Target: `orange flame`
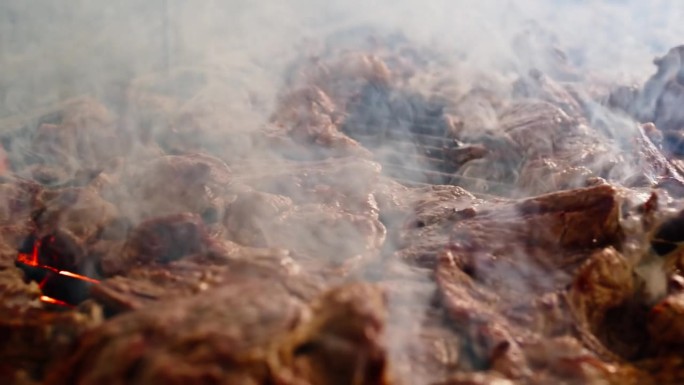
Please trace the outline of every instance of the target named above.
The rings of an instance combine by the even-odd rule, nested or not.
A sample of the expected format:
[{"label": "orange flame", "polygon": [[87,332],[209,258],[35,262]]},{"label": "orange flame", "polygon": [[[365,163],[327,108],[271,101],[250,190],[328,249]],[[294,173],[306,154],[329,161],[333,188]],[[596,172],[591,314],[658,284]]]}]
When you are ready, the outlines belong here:
[{"label": "orange flame", "polygon": [[68,307],[73,307],[73,306],[67,303],[54,298],[43,295],[39,298],[42,302],[61,306]]},{"label": "orange flame", "polygon": [[[61,275],[68,276],[74,278],[93,283],[99,283],[99,281],[95,279],[85,276],[77,274],[67,271],[59,271],[57,272]],[[57,270],[52,269],[55,271]]]},{"label": "orange flame", "polygon": [[32,266],[39,266],[38,257],[39,251],[41,244],[41,240],[36,240],[33,247],[32,253],[19,253],[18,257],[18,261],[27,265]]},{"label": "orange flame", "polygon": [[[41,240],[36,240],[31,253],[19,253],[17,257],[17,261],[26,265],[45,269],[61,275],[96,284],[100,282],[98,280],[85,276],[67,271],[57,269],[47,265],[40,264],[38,256],[40,251],[41,244]],[[45,295],[41,295],[40,300],[45,303],[68,307],[73,307],[73,306],[63,301]],[[46,276],[39,284],[40,289],[42,290],[48,279]]]},{"label": "orange flame", "polygon": [[31,253],[19,253],[17,258],[18,262],[31,266],[43,268],[54,272],[58,274],[74,278],[93,283],[99,283],[99,281],[95,279],[89,277],[63,270],[59,270],[47,265],[41,265],[39,262],[38,257],[41,245],[41,241],[37,240],[34,244],[33,249]]}]

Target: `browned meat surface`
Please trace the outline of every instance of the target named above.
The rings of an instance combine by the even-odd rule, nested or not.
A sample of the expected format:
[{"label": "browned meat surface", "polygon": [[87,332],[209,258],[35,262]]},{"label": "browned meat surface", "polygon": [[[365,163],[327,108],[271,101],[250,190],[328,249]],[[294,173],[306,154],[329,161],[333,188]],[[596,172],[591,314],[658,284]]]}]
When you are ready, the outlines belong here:
[{"label": "browned meat surface", "polygon": [[[615,243],[619,238],[618,198],[612,187],[603,186],[546,195],[512,204],[503,204],[483,210],[472,217],[455,221],[450,232],[449,250],[442,254],[436,270],[436,277],[446,309],[456,328],[463,330],[473,345],[475,362],[487,369],[523,383],[544,383],[562,381],[587,381],[607,375],[611,370],[601,359],[615,359],[592,332],[600,327],[607,311],[633,296],[631,271],[624,258],[611,248],[601,250],[600,245]],[[554,344],[559,344],[566,339],[563,358],[539,355],[539,349],[555,350]],[[602,369],[598,377],[590,371],[591,365]],[[574,368],[563,367],[567,360],[576,362]]]},{"label": "browned meat surface", "polygon": [[223,161],[210,156],[197,154],[178,156],[169,155],[157,158],[126,170],[121,188],[124,195],[116,199],[121,210],[130,218],[136,220],[149,218],[157,216],[189,212],[220,219],[227,203],[230,199],[229,192],[231,180],[231,171]]},{"label": "browned meat surface", "polygon": [[180,260],[163,263],[150,263],[131,267],[122,274],[106,279],[91,289],[91,294],[96,301],[104,305],[108,310],[116,312],[143,308],[149,304],[204,293],[231,284],[233,280],[251,276],[272,279],[283,279],[287,283],[301,280],[302,287],[316,288],[317,282],[300,274],[302,270],[299,264],[291,258],[286,250],[246,248],[227,242],[220,245],[211,245],[201,252],[184,258]]},{"label": "browned meat surface", "polygon": [[9,164],[0,181],[0,382],[32,384],[281,384],[285,385],[522,384],[678,384],[684,376],[684,362],[679,356],[684,342],[683,215],[684,177],[673,144],[681,135],[674,106],[679,99],[680,48],[668,53],[643,92],[624,88],[608,97],[608,104],[656,122],[639,124],[600,106],[598,92],[584,86],[561,51],[540,49],[518,39],[520,52],[545,52],[541,70],[532,69],[516,80],[506,74],[484,73],[399,37],[353,43],[338,35],[317,57],[293,63],[272,107],[252,94],[244,99],[214,71],[181,70],[137,80],[128,91],[121,117],[91,99],[69,106],[14,142],[3,138]]},{"label": "browned meat surface", "polygon": [[438,254],[448,242],[453,222],[475,216],[477,212],[477,208],[482,202],[462,188],[453,186],[433,186],[414,190],[407,194],[403,194],[404,206],[408,211],[403,213],[405,225],[392,240],[397,243],[399,249],[395,255],[408,263],[426,266],[434,266]]},{"label": "browned meat surface", "polygon": [[[243,280],[221,290],[179,301],[173,301],[128,314],[91,331],[81,339],[74,354],[67,360],[53,368],[48,375],[47,384],[97,384],[105,382],[111,384],[190,383],[200,384],[267,383],[339,383],[380,384],[386,381],[386,356],[381,340],[384,324],[383,293],[370,286],[360,285],[345,286],[325,293],[309,305],[291,295],[286,288],[276,282]],[[111,357],[120,357],[112,363]]]},{"label": "browned meat surface", "polygon": [[[122,316],[83,337],[73,356],[50,371],[46,384],[97,384],[204,383],[264,383],[269,377],[269,363],[272,358],[271,351],[282,335],[295,326],[304,315],[305,306],[272,281],[267,285],[249,282],[224,290],[180,301],[174,301]],[[120,357],[114,363],[109,357]]]},{"label": "browned meat surface", "polygon": [[676,346],[684,344],[684,325],[682,322],[682,316],[684,313],[684,299],[681,292],[669,296],[653,307],[649,316],[649,323],[648,328],[650,337],[658,344],[662,344],[668,347],[673,345]]}]

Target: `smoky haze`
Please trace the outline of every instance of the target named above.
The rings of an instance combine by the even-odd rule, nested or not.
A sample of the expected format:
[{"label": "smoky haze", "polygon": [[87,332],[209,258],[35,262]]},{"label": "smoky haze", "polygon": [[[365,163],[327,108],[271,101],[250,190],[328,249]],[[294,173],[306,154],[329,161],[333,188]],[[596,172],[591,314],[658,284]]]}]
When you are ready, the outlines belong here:
[{"label": "smoky haze", "polygon": [[237,86],[272,97],[274,88],[282,79],[282,70],[290,60],[312,52],[333,32],[360,26],[403,33],[413,40],[439,47],[445,54],[464,57],[477,68],[485,69],[544,67],[537,57],[527,54],[520,58],[511,42],[515,36],[525,30],[535,32],[534,46],[555,45],[564,50],[574,64],[622,81],[642,81],[652,70],[651,59],[679,42],[684,26],[679,22],[684,14],[684,5],[675,1],[609,1],[600,3],[585,1],[400,1],[342,1],[322,2],[307,0],[280,2],[158,0],[145,2],[126,0],[108,4],[83,1],[34,1],[6,0],[0,6],[0,116],[19,114],[35,107],[84,92],[111,97],[133,77],[173,66],[190,66],[211,63],[225,70]]},{"label": "smoky haze", "polygon": [[[418,47],[429,47],[426,66],[430,69],[432,60],[444,60],[437,66],[443,70],[456,62],[464,64],[446,75],[468,88],[488,77],[501,78],[508,84],[531,70],[554,71],[553,48],[564,52],[569,64],[590,80],[598,79],[609,84],[641,83],[654,72],[653,56],[662,55],[684,35],[684,3],[663,0],[646,3],[638,0],[597,2],[577,1],[378,0],[318,1],[314,0],[270,1],[187,1],[173,0],[97,2],[82,0],[39,1],[5,0],[0,5],[0,118],[27,115],[36,108],[87,93],[107,103],[114,111],[123,110],[121,98],[135,86],[154,88],[156,76],[178,68],[203,68],[210,74],[200,92],[191,85],[174,84],[176,94],[185,94],[183,105],[168,104],[175,119],[198,112],[203,120],[190,123],[227,132],[225,141],[199,144],[233,167],[232,160],[242,160],[242,167],[254,167],[254,171],[278,174],[288,187],[292,163],[264,163],[264,156],[271,153],[252,148],[248,131],[268,120],[278,104],[281,93],[293,80],[293,65],[331,49],[353,49],[359,35],[402,35]],[[359,215],[325,228],[310,220],[320,213],[318,206],[309,204],[310,197],[293,187],[294,191],[262,219],[252,212],[254,233],[263,233],[263,243],[326,258],[336,256],[353,260],[354,254],[392,252],[399,248],[386,233],[402,225],[406,217],[395,218],[397,223],[379,222],[376,205],[370,216]],[[353,198],[367,198],[380,175],[375,165],[362,161],[341,166],[323,162],[324,172],[301,178],[316,188],[328,186]],[[433,286],[427,275],[420,277],[427,287],[406,295],[419,309],[408,316],[418,318],[431,299]],[[398,355],[413,340],[401,324],[391,337],[391,348]],[[141,172],[143,196],[147,190],[156,191],[168,181],[154,182],[155,168]],[[135,223],[148,218],[140,218],[139,201],[121,199],[133,207],[118,207]],[[127,129],[140,130],[138,111],[126,111],[120,115]],[[191,145],[193,132],[174,137],[184,143],[166,143],[167,147]],[[280,185],[274,187],[263,181],[252,182],[268,193],[279,194]],[[167,214],[166,207],[179,208],[172,193],[156,214]],[[272,199],[248,192],[236,199]],[[273,223],[272,217],[287,215],[289,221]],[[235,218],[236,228],[246,228],[244,218]],[[597,105],[596,120],[609,113]],[[628,126],[633,122],[617,117],[620,125]],[[243,157],[252,155],[256,158],[253,165]],[[407,160],[406,167],[424,168]],[[410,153],[412,149],[399,148],[400,153]],[[146,159],[133,167],[145,166]],[[484,110],[479,117],[487,121]]]}]

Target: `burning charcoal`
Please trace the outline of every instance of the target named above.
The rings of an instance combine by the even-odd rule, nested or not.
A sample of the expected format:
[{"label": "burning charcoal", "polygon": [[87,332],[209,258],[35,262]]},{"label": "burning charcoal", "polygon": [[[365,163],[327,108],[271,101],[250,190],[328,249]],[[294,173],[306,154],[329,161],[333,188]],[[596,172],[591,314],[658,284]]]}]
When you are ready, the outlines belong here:
[{"label": "burning charcoal", "polygon": [[43,295],[62,303],[75,306],[87,300],[90,296],[90,288],[94,282],[84,280],[77,276],[66,275],[49,271],[41,282],[41,290]]},{"label": "burning charcoal", "polygon": [[75,236],[67,230],[61,230],[59,229],[52,234],[47,235],[41,239],[38,254],[38,264],[59,270],[64,270],[75,273],[82,273],[82,269],[86,252],[84,247]]},{"label": "burning charcoal", "polygon": [[675,244],[680,242],[684,242],[684,212],[680,212],[677,216],[667,220],[662,224],[655,234],[654,237],[656,244],[663,243]]}]

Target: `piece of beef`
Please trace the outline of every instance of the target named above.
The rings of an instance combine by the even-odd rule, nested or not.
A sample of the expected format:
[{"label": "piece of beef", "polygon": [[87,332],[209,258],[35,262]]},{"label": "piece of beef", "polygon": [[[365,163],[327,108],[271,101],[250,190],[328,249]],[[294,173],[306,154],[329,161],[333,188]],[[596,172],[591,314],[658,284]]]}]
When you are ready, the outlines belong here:
[{"label": "piece of beef", "polygon": [[13,266],[17,256],[17,251],[24,246],[26,240],[35,232],[36,226],[33,219],[44,208],[42,190],[40,186],[32,182],[20,180],[12,180],[0,184],[0,227],[2,236],[0,236],[0,269]]},{"label": "piece of beef", "polygon": [[[144,384],[163,383],[168,384],[267,383],[273,375],[269,369],[273,346],[298,324],[305,314],[305,306],[275,282],[264,283],[244,281],[218,291],[153,306],[115,318],[82,337],[75,352],[50,371],[46,380],[46,384],[97,384],[105,382],[111,384]],[[114,363],[110,357],[117,357]]]},{"label": "piece of beef", "polygon": [[268,225],[282,216],[294,209],[294,205],[291,199],[285,196],[266,193],[255,191],[247,191],[238,195],[236,199],[231,205],[225,218],[225,225],[228,231],[228,237],[239,244],[261,247],[267,246],[269,237],[268,229]]},{"label": "piece of beef", "polygon": [[129,265],[159,263],[164,264],[189,255],[201,253],[205,250],[208,236],[206,228],[199,215],[186,213],[156,218],[143,222],[129,234],[121,257],[123,265]]},{"label": "piece of beef", "polygon": [[316,162],[283,162],[269,167],[266,173],[262,171],[255,175],[240,175],[241,182],[261,192],[281,195],[289,198],[297,205],[314,203],[337,207],[348,212],[368,216],[377,217],[378,213],[377,203],[372,195],[381,176],[381,165],[375,162],[350,157],[341,159]]},{"label": "piece of beef", "polygon": [[668,296],[653,307],[650,312],[648,319],[648,327],[649,335],[657,347],[658,345],[668,348],[674,346],[681,346],[684,342],[684,324],[682,324],[682,317],[684,313],[684,295],[681,293],[676,293]]},{"label": "piece of beef", "polygon": [[450,134],[454,137],[465,142],[470,142],[477,141],[483,135],[490,134],[495,131],[498,125],[498,117],[500,110],[504,107],[501,96],[482,87],[476,87],[470,90],[457,101],[452,111],[458,116],[459,124],[454,127],[455,129]]},{"label": "piece of beef", "polygon": [[35,282],[29,283],[25,282],[23,271],[13,267],[0,268],[0,297],[2,300],[2,311],[23,311],[31,309],[36,309],[40,308],[39,298],[41,294],[40,289]]},{"label": "piece of beef", "polygon": [[[607,312],[632,296],[632,270],[614,249],[600,249],[602,245],[616,244],[621,239],[618,214],[620,203],[616,190],[609,185],[555,193],[511,203],[502,202],[477,211],[474,216],[453,222],[447,251],[440,253],[435,275],[445,308],[455,327],[464,332],[472,345],[474,367],[483,367],[527,383],[545,383],[539,378],[572,378],[578,380],[589,374],[563,372],[561,365],[570,358],[545,363],[543,370],[535,369],[532,353],[546,338],[563,336],[575,339],[595,353],[588,353],[579,348],[567,353],[573,360],[586,361],[588,365],[607,366],[596,355],[610,359],[615,357],[591,331],[599,329]],[[616,270],[612,266],[620,267],[621,274],[608,280],[599,278]],[[583,304],[590,304],[578,310],[568,295]],[[566,287],[580,287],[590,291],[584,294],[576,288],[568,292]],[[603,282],[606,286],[594,287]]]},{"label": "piece of beef", "polygon": [[656,147],[651,139],[649,134],[657,130],[653,124],[649,123],[639,126],[633,140],[633,144],[636,161],[636,166],[641,172],[635,175],[641,179],[646,179],[648,185],[652,185],[663,188],[675,196],[680,196],[684,195],[684,177],[679,169],[663,155],[663,153]]},{"label": "piece of beef", "polygon": [[[524,155],[517,184],[523,192],[535,194],[585,186],[586,178],[590,176],[605,176],[618,161],[611,158],[613,154],[610,143],[586,126],[580,125],[556,106],[539,102],[522,102],[515,105],[501,115],[502,130],[510,136]],[[573,173],[568,170],[584,168],[583,172]]]},{"label": "piece of beef", "polygon": [[386,229],[380,221],[372,217],[349,213],[339,210],[334,210],[330,207],[321,205],[304,205],[266,225],[263,231],[268,237],[268,247],[276,247],[288,249],[304,255],[315,256],[334,265],[344,265],[360,258],[372,258],[377,256],[383,245],[386,235]]},{"label": "piece of beef", "polygon": [[37,263],[61,270],[66,270],[74,273],[90,275],[95,272],[96,262],[88,252],[89,245],[100,237],[102,233],[113,226],[116,222],[121,220],[119,212],[113,204],[103,199],[95,189],[88,187],[81,188],[69,188],[46,191],[42,196],[44,203],[44,209],[37,214],[35,219],[36,229],[25,240],[25,247],[29,248],[38,247],[37,257]]},{"label": "piece of beef", "polygon": [[395,220],[402,224],[402,228],[396,230],[397,234],[390,234],[392,240],[397,246],[396,256],[408,263],[423,266],[434,266],[439,252],[448,243],[451,227],[456,221],[477,215],[477,206],[483,202],[461,188],[454,186],[431,186],[419,189],[415,189],[405,195],[403,206],[404,210],[402,218],[397,215]]},{"label": "piece of beef", "polygon": [[[99,324],[102,320],[102,315],[99,307],[84,305],[81,309],[56,312],[43,309],[43,305],[36,298],[32,306],[28,308],[25,303],[19,306],[6,295],[2,298],[7,301],[0,308],[0,358],[2,362],[0,366],[0,380],[4,383],[13,383],[21,378],[37,380],[43,378],[47,367],[62,358],[85,331]],[[16,287],[13,292],[8,292],[16,294]],[[10,290],[14,288],[4,287]]]},{"label": "piece of beef", "polygon": [[364,384],[391,384],[388,370],[387,349],[384,341],[386,317],[386,299],[382,290],[375,286],[367,284],[350,284],[332,289],[311,303],[312,317],[308,322],[301,323],[288,338],[280,353],[281,363],[292,371],[292,377],[302,379],[304,383],[341,385],[353,383]]},{"label": "piece of beef", "polygon": [[139,165],[130,164],[119,188],[123,190],[116,200],[117,205],[127,217],[135,222],[152,217],[189,212],[212,218],[216,221],[220,220],[226,205],[232,198],[229,193],[231,184],[231,171],[223,161],[207,155],[194,154],[178,156],[164,156]]},{"label": "piece of beef", "polygon": [[[620,327],[620,319],[609,319],[608,314],[611,310],[619,308],[635,295],[635,284],[633,276],[633,268],[623,256],[613,248],[611,247],[593,253],[576,271],[569,293],[569,300],[579,321],[601,339],[605,341],[615,329],[621,328],[625,335],[621,336],[624,340],[628,339],[627,331]],[[640,350],[639,341],[632,341],[632,346],[625,347],[630,351],[623,351],[615,352],[623,356],[632,356]],[[633,320],[621,320],[623,324],[628,324]]]},{"label": "piece of beef", "polygon": [[[346,383],[373,384],[386,383],[386,355],[381,341],[384,323],[382,294],[371,286],[363,285],[342,286],[327,292],[312,302],[310,307],[289,293],[287,288],[275,281],[247,279],[235,280],[231,285],[209,293],[153,306],[115,318],[83,336],[73,354],[50,370],[45,384],[95,383],[124,384],[182,383],[213,384],[243,383],[256,384],[279,383]],[[119,357],[114,363],[110,357]]]},{"label": "piece of beef", "polygon": [[235,202],[230,205],[224,220],[228,238],[243,245],[255,247],[275,247],[289,249],[300,255],[313,257],[333,265],[347,264],[360,258],[376,256],[385,241],[386,229],[378,219],[378,208],[372,191],[379,177],[379,165],[372,162],[353,160],[335,162],[305,163],[298,167],[287,166],[280,172],[243,179],[242,182],[258,190],[246,189],[239,193]]},{"label": "piece of beef", "polygon": [[445,325],[443,312],[434,301],[435,288],[426,271],[417,270],[396,272],[402,266],[391,266],[387,265],[383,268],[385,274],[380,284],[387,294],[388,307],[387,328],[388,353],[391,360],[391,368],[395,378],[402,379],[401,383],[417,383],[426,384],[446,377],[453,372],[464,369],[468,361],[463,355],[464,339],[452,329]]},{"label": "piece of beef", "polygon": [[36,219],[36,224],[38,228],[37,236],[40,238],[58,231],[68,232],[78,239],[84,242],[95,237],[110,223],[118,218],[118,210],[113,204],[103,199],[95,189],[86,187],[84,188],[70,188],[47,191],[43,194],[45,208]]},{"label": "piece of beef", "polygon": [[94,99],[86,98],[77,100],[65,106],[54,123],[44,123],[39,126],[28,147],[15,152],[11,161],[15,170],[38,181],[51,184],[57,184],[66,182],[82,170],[90,168],[98,169],[104,166],[112,159],[126,153],[126,135],[117,126],[115,118],[106,107]]},{"label": "piece of beef", "polygon": [[223,285],[230,285],[233,280],[242,277],[262,277],[269,280],[278,279],[286,283],[291,283],[288,277],[293,277],[293,281],[300,281],[306,287],[315,287],[315,282],[300,275],[301,267],[289,255],[288,251],[273,249],[253,249],[225,242],[220,245],[212,245],[202,253],[191,255],[179,260],[163,264],[150,264],[131,267],[120,275],[105,279],[98,285],[91,288],[91,295],[98,302],[104,305],[107,310],[113,313],[144,308],[151,303],[167,301],[220,289]]},{"label": "piece of beef", "polygon": [[354,140],[341,132],[338,127],[338,117],[337,108],[325,93],[315,86],[306,86],[285,94],[281,99],[281,103],[271,120],[278,129],[299,143],[307,144],[308,148],[301,147],[304,153],[297,157],[305,157],[307,153],[316,158],[355,156],[368,157],[369,153]]},{"label": "piece of beef", "polygon": [[[654,143],[658,138],[658,131],[652,126],[644,126],[640,129],[634,124],[583,100],[580,106],[576,96],[552,83],[546,85],[543,76],[536,81],[538,90],[530,91],[529,86],[523,87],[522,96],[531,96],[547,100],[522,99],[502,109],[497,116],[497,129],[473,140],[483,146],[488,152],[484,157],[468,162],[459,169],[458,174],[485,181],[496,181],[510,184],[510,195],[529,195],[587,186],[588,180],[598,177],[614,182],[636,187],[641,186],[661,185],[671,191],[676,191],[679,177]],[[481,188],[476,181],[463,187],[474,189]]]},{"label": "piece of beef", "polygon": [[567,115],[576,119],[580,119],[584,116],[581,105],[572,95],[572,94],[561,85],[548,77],[540,71],[536,70],[531,70],[527,75],[522,77],[513,84],[513,96],[521,98],[540,99],[551,103],[562,109]]},{"label": "piece of beef", "polygon": [[635,110],[631,111],[642,123],[653,122],[660,129],[665,131],[680,130],[684,119],[677,107],[682,99],[684,78],[682,62],[684,47],[680,46],[672,48],[664,57],[655,59],[654,63],[657,67],[657,72],[646,82],[637,99]]}]

